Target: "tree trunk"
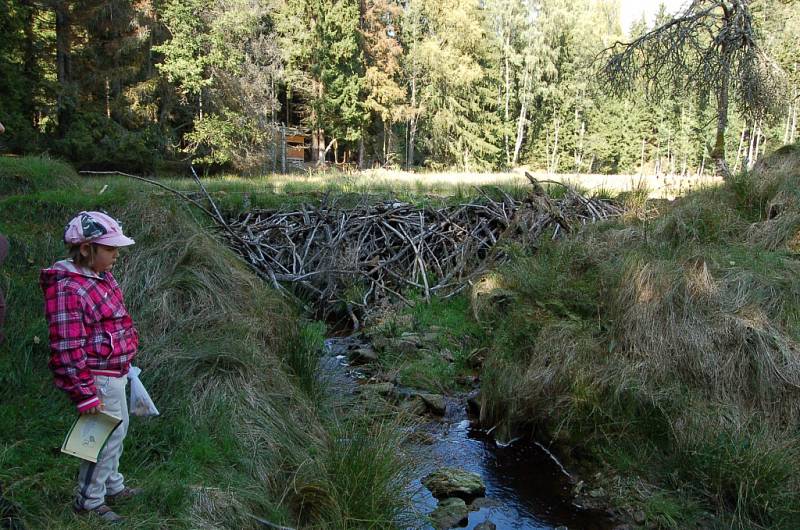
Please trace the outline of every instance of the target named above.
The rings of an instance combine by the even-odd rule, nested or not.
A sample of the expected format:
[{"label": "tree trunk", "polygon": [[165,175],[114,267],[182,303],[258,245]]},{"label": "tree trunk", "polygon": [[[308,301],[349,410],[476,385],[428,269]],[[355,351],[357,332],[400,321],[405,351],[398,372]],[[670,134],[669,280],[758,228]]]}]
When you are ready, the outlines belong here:
[{"label": "tree trunk", "polygon": [[[333,138],[327,145],[322,153],[320,158],[323,164],[325,160],[326,160],[328,152],[330,151],[332,145],[337,142],[337,138]],[[324,136],[319,139],[321,140],[319,145],[324,145]],[[322,133],[321,129],[319,133]]]},{"label": "tree trunk", "polygon": [[640,161],[640,175],[644,175],[644,163],[645,143],[646,139],[644,138],[643,137],[642,142]]},{"label": "tree trunk", "polygon": [[105,106],[107,120],[111,118],[110,100],[111,96],[110,81],[108,76],[106,76],[105,81]]},{"label": "tree trunk", "polygon": [[386,151],[384,157],[384,165],[391,163],[393,156],[392,158],[393,147],[392,142],[393,138],[392,129],[391,123],[387,123],[385,127],[386,147]]},{"label": "tree trunk", "polygon": [[527,110],[527,105],[523,102],[521,107],[517,125],[517,132],[514,150],[512,165],[516,165],[518,162],[522,144],[524,137],[525,125],[527,120],[526,116]]},{"label": "tree trunk", "polygon": [[795,143],[797,128],[798,106],[797,101],[794,106],[792,120],[791,132],[789,140],[789,143]]},{"label": "tree trunk", "polygon": [[754,166],[758,159],[761,146],[761,140],[762,136],[760,126],[760,122],[756,130],[756,136],[754,154],[754,158],[752,162]]},{"label": "tree trunk", "polygon": [[37,71],[36,44],[36,39],[34,28],[36,10],[35,5],[31,2],[23,2],[26,7],[24,28],[25,40],[24,50],[23,69],[27,92],[31,97],[23,98],[22,105],[22,110],[24,114],[34,126],[38,126],[38,122],[33,96],[35,92],[35,80],[40,78]]},{"label": "tree trunk", "polygon": [[667,169],[666,173],[672,175],[670,174],[674,174],[673,156],[672,152],[671,137],[671,129],[668,133],[667,154]]},{"label": "tree trunk", "polygon": [[714,147],[710,154],[715,164],[715,172],[717,176],[721,176],[725,180],[729,180],[731,176],[725,157],[725,134],[727,126],[728,116],[728,96],[729,72],[725,69],[717,95],[717,100],[718,104],[717,109],[717,129]]},{"label": "tree trunk", "polygon": [[386,120],[382,120],[383,130],[382,153],[382,163],[384,166],[387,162],[388,156],[388,128]]},{"label": "tree trunk", "polygon": [[290,119],[291,97],[291,93],[290,89],[287,88],[286,93],[286,119],[285,124],[287,127],[291,126]]},{"label": "tree trunk", "polygon": [[414,163],[414,149],[417,123],[416,80],[414,71],[411,80],[411,116],[408,125],[408,137],[406,167],[407,171],[411,169]]},{"label": "tree trunk", "polygon": [[551,165],[549,169],[549,173],[556,174],[558,167],[558,149],[560,126],[560,120],[558,116],[556,116],[554,126],[554,145],[552,153],[552,158]]},{"label": "tree trunk", "polygon": [[71,101],[73,94],[71,94],[71,43],[72,39],[70,15],[67,2],[62,0],[54,5],[56,24],[56,69],[57,79],[60,88],[57,100],[58,118],[58,133],[60,137],[64,136],[71,120],[74,103]]},{"label": "tree trunk", "polygon": [[520,113],[517,122],[517,129],[512,165],[516,165],[518,162],[522,144],[524,138],[525,126],[527,119],[527,94],[530,72],[526,69],[523,76],[522,90],[520,95],[521,105]]},{"label": "tree trunk", "polygon": [[740,136],[740,141],[737,149],[737,153],[733,171],[735,174],[738,169],[740,160],[742,156],[742,152],[744,145],[744,141],[746,129],[746,123],[744,124],[742,132]]},{"label": "tree trunk", "polygon": [[510,94],[510,72],[508,53],[510,46],[510,37],[507,33],[504,48],[504,66],[505,88],[505,97],[504,120],[503,129],[504,143],[504,147],[506,159],[506,166],[510,166],[510,160],[509,139],[508,128],[510,116],[509,117]]},{"label": "tree trunk", "polygon": [[578,144],[575,150],[575,169],[576,173],[580,173],[583,157],[583,143],[585,131],[585,122],[581,121],[580,131],[579,135]]},{"label": "tree trunk", "polygon": [[285,174],[287,171],[287,154],[286,131],[286,126],[282,126],[280,132],[280,148],[281,168],[281,172]]},{"label": "tree trunk", "polygon": [[320,166],[324,165],[326,158],[327,153],[330,147],[330,144],[326,149],[324,134],[324,130],[320,128],[316,128],[312,133],[315,138],[314,149],[316,165]]}]

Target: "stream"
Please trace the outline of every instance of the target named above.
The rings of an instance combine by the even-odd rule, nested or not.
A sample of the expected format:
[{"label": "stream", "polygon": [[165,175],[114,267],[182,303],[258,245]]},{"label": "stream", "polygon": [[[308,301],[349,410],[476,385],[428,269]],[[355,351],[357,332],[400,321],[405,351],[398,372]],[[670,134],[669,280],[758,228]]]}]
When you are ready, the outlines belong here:
[{"label": "stream", "polygon": [[[574,501],[571,491],[573,482],[568,472],[546,448],[533,440],[518,440],[504,446],[499,444],[468,415],[465,397],[446,397],[446,415],[436,419],[428,417],[416,428],[429,443],[415,444],[411,450],[419,463],[412,486],[414,506],[418,512],[428,515],[436,508],[437,500],[420,482],[425,476],[444,466],[460,468],[480,475],[486,487],[485,498],[476,500],[468,517],[468,523],[459,527],[471,529],[489,520],[499,529],[565,529],[608,530],[615,525],[605,512],[583,508]],[[347,364],[347,352],[355,346],[363,344],[359,339],[350,337],[327,338],[321,366],[323,376],[327,378],[337,392],[354,392],[363,374]]]}]

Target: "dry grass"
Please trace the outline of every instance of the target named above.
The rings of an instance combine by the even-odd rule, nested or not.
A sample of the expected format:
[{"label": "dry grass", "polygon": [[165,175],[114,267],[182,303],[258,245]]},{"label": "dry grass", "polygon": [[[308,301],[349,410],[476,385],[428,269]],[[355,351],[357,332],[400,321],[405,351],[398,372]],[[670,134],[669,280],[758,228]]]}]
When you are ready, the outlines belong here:
[{"label": "dry grass", "polygon": [[[290,193],[331,190],[346,193],[365,193],[387,190],[402,193],[407,192],[419,194],[472,195],[474,186],[499,186],[512,190],[529,188],[529,184],[524,175],[525,167],[510,172],[500,173],[433,172],[414,172],[381,169],[358,171],[347,173],[334,170],[320,170],[310,169],[304,173],[282,174],[270,174],[254,177],[227,175],[205,179],[210,189],[247,193]],[[539,172],[531,172],[538,179],[560,182],[574,186],[590,195],[615,196],[621,193],[644,193],[646,197],[671,200],[697,190],[720,185],[721,179],[709,176],[649,175],[555,174]]]},{"label": "dry grass", "polygon": [[754,199],[757,208],[761,211],[762,219],[751,226],[748,231],[748,243],[769,250],[787,249],[797,253],[800,240],[800,190],[797,185],[800,180],[800,148],[796,146],[784,146],[771,156],[761,160],[751,175]]},{"label": "dry grass", "polygon": [[[258,526],[243,507],[258,507],[260,518],[276,510],[281,521],[290,513],[306,527],[358,528],[356,521],[373,519],[368,527],[391,527],[405,508],[406,463],[396,452],[400,430],[388,422],[360,413],[353,415],[336,407],[338,396],[329,395],[315,370],[322,345],[322,328],[298,326],[299,315],[279,295],[254,276],[236,256],[182,214],[139,206],[122,217],[136,220],[132,230],[141,242],[158,240],[159,245],[135,245],[119,271],[132,313],[139,316],[143,347],[140,357],[156,395],[182,395],[175,404],[190,402],[189,413],[197,424],[220,417],[219,431],[232,437],[240,450],[239,471],[245,473],[240,485],[223,489],[199,487],[192,492],[191,525],[202,528],[242,528]],[[165,415],[178,412],[167,402]]]},{"label": "dry grass", "polygon": [[[721,526],[795,528],[800,518],[800,438],[796,430],[800,415],[800,265],[793,256],[800,220],[800,158],[796,149],[767,160],[757,172],[718,189],[706,189],[682,199],[653,221],[628,219],[624,225],[595,227],[560,245],[545,245],[536,256],[514,262],[490,279],[492,289],[512,290],[515,302],[510,314],[495,313],[496,340],[484,374],[484,420],[511,435],[516,430],[533,427],[580,450],[606,447],[633,468],[681,498],[688,494],[714,512]],[[484,320],[492,318],[491,310],[479,303],[476,309]],[[654,514],[651,522],[673,520],[671,514]],[[673,524],[694,524],[685,520]]]},{"label": "dry grass", "polygon": [[676,378],[710,401],[731,402],[758,409],[778,423],[797,421],[800,408],[796,398],[800,389],[800,349],[791,336],[779,326],[768,314],[782,294],[765,292],[755,276],[745,271],[736,271],[720,278],[713,277],[706,261],[697,260],[686,263],[633,261],[627,265],[615,293],[612,308],[614,321],[625,324],[617,326],[618,352],[627,357],[636,368],[627,376],[653,389],[667,385]]}]

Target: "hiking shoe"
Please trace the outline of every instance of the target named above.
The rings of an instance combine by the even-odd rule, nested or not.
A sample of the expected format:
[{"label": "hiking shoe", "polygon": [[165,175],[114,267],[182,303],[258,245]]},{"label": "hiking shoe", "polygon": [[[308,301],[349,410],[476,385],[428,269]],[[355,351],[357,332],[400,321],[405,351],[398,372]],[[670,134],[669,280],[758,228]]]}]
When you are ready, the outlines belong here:
[{"label": "hiking shoe", "polygon": [[75,507],[75,512],[80,515],[93,515],[106,522],[114,524],[121,523],[125,520],[125,518],[116,513],[108,506],[104,504],[92,509],[83,509]]},{"label": "hiking shoe", "polygon": [[107,494],[105,498],[107,503],[117,503],[126,501],[143,493],[143,490],[140,488],[134,488],[124,487],[121,491],[115,494]]}]

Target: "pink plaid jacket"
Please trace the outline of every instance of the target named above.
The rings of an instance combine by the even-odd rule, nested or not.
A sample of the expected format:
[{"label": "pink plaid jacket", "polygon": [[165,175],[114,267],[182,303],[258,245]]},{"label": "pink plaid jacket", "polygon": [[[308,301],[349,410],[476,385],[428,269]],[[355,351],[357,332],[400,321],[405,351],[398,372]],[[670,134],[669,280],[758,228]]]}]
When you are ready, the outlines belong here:
[{"label": "pink plaid jacket", "polygon": [[93,375],[104,375],[119,377],[127,374],[131,362],[137,353],[138,333],[125,306],[121,290],[111,273],[105,273],[102,277],[85,268],[77,267],[70,261],[65,260],[41,271],[40,284],[44,293],[46,318],[48,322],[51,353],[49,366],[53,373],[55,385],[68,393],[80,412],[90,409],[100,403],[95,387]]}]

